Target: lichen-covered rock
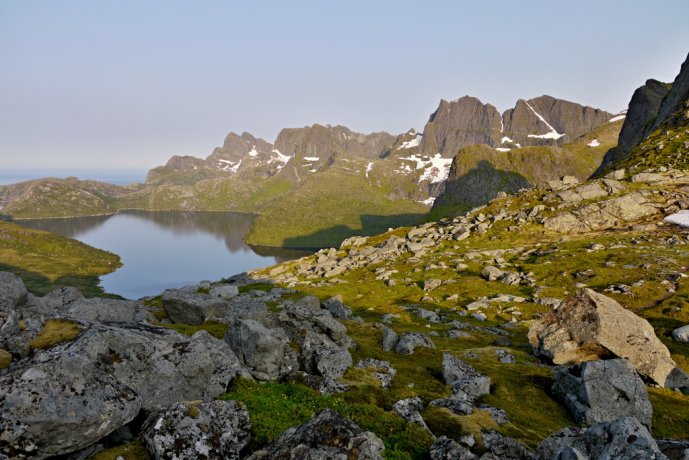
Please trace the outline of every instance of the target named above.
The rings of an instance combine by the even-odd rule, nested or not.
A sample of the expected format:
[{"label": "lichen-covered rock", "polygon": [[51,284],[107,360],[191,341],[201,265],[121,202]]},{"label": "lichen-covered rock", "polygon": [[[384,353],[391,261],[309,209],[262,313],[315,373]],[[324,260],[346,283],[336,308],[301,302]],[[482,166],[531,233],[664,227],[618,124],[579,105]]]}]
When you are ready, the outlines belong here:
[{"label": "lichen-covered rock", "polygon": [[623,459],[646,460],[667,460],[666,456],[660,451],[655,441],[644,425],[632,417],[623,417],[613,421],[601,422],[592,426],[586,430],[567,428],[552,434],[542,442],[536,452],[539,459],[562,459],[577,458],[564,456],[560,453],[569,449],[569,453],[579,453],[586,459],[609,460]]},{"label": "lichen-covered rock", "polygon": [[398,334],[392,329],[386,326],[383,326],[383,332],[382,345],[383,351],[390,352],[388,351],[393,351],[399,342],[400,339]]},{"label": "lichen-covered rock", "polygon": [[226,301],[221,298],[208,294],[198,293],[185,288],[181,289],[169,289],[165,290],[162,296],[163,307],[171,320],[177,323],[193,325],[199,325],[209,318],[224,318],[228,306]]},{"label": "lichen-covered rock", "polygon": [[349,319],[352,314],[352,309],[343,303],[342,297],[340,295],[336,295],[327,300],[323,303],[323,307],[331,313],[335,318],[342,319]]},{"label": "lichen-covered rock", "polygon": [[590,425],[604,421],[614,420],[624,416],[633,416],[649,429],[652,422],[652,408],[645,385],[629,362],[623,359],[589,361],[569,368],[560,369],[556,374],[552,390],[555,395],[560,399],[569,410],[576,422]]},{"label": "lichen-covered rock", "polygon": [[92,363],[111,375],[141,396],[143,408],[147,410],[162,409],[179,400],[211,400],[227,390],[229,384],[238,376],[249,376],[227,344],[204,331],[199,331],[190,337],[165,329],[138,324],[120,325],[107,325],[95,323],[70,346],[69,351],[85,357]]},{"label": "lichen-covered rock", "polygon": [[141,437],[154,459],[196,459],[200,458],[213,459],[240,459],[240,453],[250,441],[251,423],[248,411],[241,402],[216,400],[208,403],[199,402],[182,402],[174,404],[164,411],[150,418],[142,433]]},{"label": "lichen-covered rock", "polygon": [[225,339],[241,362],[248,367],[254,377],[260,380],[269,380],[281,377],[294,370],[296,366],[289,347],[289,339],[281,328],[269,329],[262,324],[254,320],[246,319],[232,325],[225,335]]},{"label": "lichen-covered rock", "polygon": [[443,353],[442,367],[444,382],[453,387],[453,398],[468,401],[473,401],[490,392],[490,378],[480,373],[470,365],[462,361],[448,353]]},{"label": "lichen-covered rock", "polygon": [[420,413],[424,408],[425,406],[422,399],[418,397],[409,398],[398,401],[392,405],[392,411],[409,422],[414,423],[430,431]]},{"label": "lichen-covered rock", "polygon": [[379,360],[370,358],[366,358],[359,361],[356,366],[357,368],[374,370],[374,375],[380,382],[382,388],[389,388],[391,381],[398,371],[387,361]]},{"label": "lichen-covered rock", "polygon": [[574,297],[567,300],[556,310],[548,314],[530,328],[529,339],[536,354],[549,358],[556,364],[573,364],[607,357],[611,355],[628,359],[640,375],[666,387],[689,387],[689,377],[675,365],[667,348],[656,336],[652,326],[644,319],[627,310],[614,300],[589,289],[580,289]]},{"label": "lichen-covered rock", "polygon": [[136,321],[136,315],[138,302],[134,301],[102,298],[85,298],[76,288],[68,287],[54,290],[41,298],[31,298],[23,312],[25,316],[38,316],[70,319],[85,322],[111,322],[126,323]]},{"label": "lichen-covered rock", "polygon": [[492,431],[482,433],[483,441],[486,452],[481,457],[482,460],[535,460],[536,456],[521,443],[512,438],[500,435],[499,433]]},{"label": "lichen-covered rock", "polygon": [[10,272],[0,272],[0,311],[4,311],[7,312],[14,309],[19,305],[25,302],[27,298],[27,291],[22,281],[17,276]]},{"label": "lichen-covered rock", "polygon": [[68,348],[56,353],[42,352],[24,366],[0,378],[0,458],[4,455],[10,458],[42,458],[74,452],[86,447],[131,421],[139,412],[142,402],[141,397],[134,391],[115,377],[100,369],[94,362],[77,352]]},{"label": "lichen-covered rock", "polygon": [[441,436],[434,442],[429,451],[430,460],[474,460],[478,458],[476,455],[471,452],[468,448],[453,440],[445,436]]},{"label": "lichen-covered rock", "polygon": [[366,432],[352,422],[331,409],[326,409],[307,422],[295,428],[286,431],[276,442],[265,449],[254,453],[249,460],[290,460],[294,459],[313,460],[329,459],[346,460],[378,460],[383,458],[384,445],[382,441],[371,432]]},{"label": "lichen-covered rock", "polygon": [[395,347],[395,352],[406,355],[412,355],[416,349],[416,348],[423,347],[434,349],[436,348],[432,340],[425,334],[416,332],[409,333],[403,333]]}]

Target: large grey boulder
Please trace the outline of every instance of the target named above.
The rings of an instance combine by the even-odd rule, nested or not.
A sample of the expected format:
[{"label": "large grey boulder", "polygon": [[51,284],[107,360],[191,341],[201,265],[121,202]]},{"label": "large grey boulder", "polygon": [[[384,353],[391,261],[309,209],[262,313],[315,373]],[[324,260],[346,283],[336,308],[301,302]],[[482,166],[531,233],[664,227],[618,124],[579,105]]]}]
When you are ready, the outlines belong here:
[{"label": "large grey boulder", "polygon": [[225,300],[229,300],[239,295],[239,291],[237,286],[232,285],[228,284],[217,284],[212,286],[209,292],[210,296],[219,298]]},{"label": "large grey boulder", "polygon": [[242,402],[216,400],[208,403],[194,402],[182,402],[174,404],[163,412],[151,417],[144,428],[141,437],[155,460],[172,458],[189,459],[196,458],[219,459],[240,459],[240,453],[250,442],[251,424],[249,414]]},{"label": "large grey boulder", "polygon": [[382,345],[383,351],[390,352],[388,351],[393,351],[399,342],[400,339],[399,336],[393,329],[383,325],[383,332]]},{"label": "large grey boulder", "polygon": [[412,332],[408,333],[403,333],[395,347],[395,352],[406,355],[412,355],[418,347],[422,347],[434,349],[436,348],[432,340],[425,334],[416,332]]},{"label": "large grey boulder", "polygon": [[425,407],[423,400],[419,396],[415,397],[400,400],[393,404],[392,411],[407,421],[418,425],[430,432],[423,418],[420,413]]},{"label": "large grey boulder", "polygon": [[389,388],[393,378],[396,374],[397,370],[391,366],[390,362],[371,358],[366,358],[361,360],[356,364],[356,368],[367,369],[373,370],[375,376],[380,382],[382,388]]},{"label": "large grey boulder", "polygon": [[490,378],[480,373],[470,365],[448,353],[443,354],[442,368],[443,376],[445,383],[453,387],[453,398],[468,401],[473,401],[482,396],[490,393]]},{"label": "large grey boulder", "polygon": [[229,302],[226,310],[224,319],[227,324],[231,324],[246,319],[252,319],[260,322],[264,321],[269,314],[269,311],[266,303],[261,300],[244,295],[240,295],[231,299]]},{"label": "large grey boulder", "polygon": [[162,299],[163,307],[169,317],[173,322],[177,323],[193,325],[200,325],[207,319],[211,317],[218,318],[224,318],[228,306],[226,301],[219,297],[216,297],[209,294],[198,293],[185,289],[168,289],[163,292]]},{"label": "large grey boulder", "polygon": [[253,376],[260,380],[269,380],[281,377],[296,369],[296,364],[290,353],[289,340],[284,331],[280,328],[269,329],[257,321],[246,319],[232,325],[228,330],[224,338],[241,362],[248,367]]},{"label": "large grey boulder", "polygon": [[623,359],[589,361],[569,368],[563,368],[557,371],[552,389],[553,393],[562,401],[577,422],[592,425],[599,422],[614,420],[624,416],[634,417],[647,427],[651,428],[652,418],[652,408],[645,385],[629,362]]},{"label": "large grey boulder", "polygon": [[107,325],[95,323],[75,341],[69,345],[69,351],[87,358],[90,362],[132,389],[142,397],[142,408],[149,410],[162,409],[179,400],[211,400],[227,390],[230,383],[238,376],[248,376],[229,346],[202,330],[189,337],[167,329],[148,326],[141,324],[119,325]]},{"label": "large grey boulder", "polygon": [[43,352],[37,355],[23,367],[0,378],[0,458],[4,455],[10,458],[41,458],[73,452],[84,448],[131,421],[139,412],[142,402],[141,397],[131,388],[100,368],[97,364],[81,354],[67,347],[58,353]]},{"label": "large grey boulder", "polygon": [[644,319],[623,307],[613,299],[597,293],[589,289],[580,289],[574,297],[567,300],[555,311],[547,314],[539,321],[531,326],[528,335],[535,354],[549,358],[556,364],[564,365],[608,357],[612,355],[628,359],[640,375],[664,387],[689,387],[689,377],[675,365],[667,348],[656,336],[652,326]]},{"label": "large grey boulder", "polygon": [[673,330],[672,335],[673,339],[677,341],[684,342],[689,342],[689,325],[685,325],[680,327]]},{"label": "large grey boulder", "polygon": [[372,433],[363,430],[351,421],[330,409],[326,409],[304,424],[286,431],[276,442],[265,449],[254,453],[249,460],[289,460],[293,459],[316,460],[325,459],[350,460],[377,460],[383,458],[384,445],[382,441]]},{"label": "large grey boulder", "polygon": [[25,302],[27,298],[27,291],[22,281],[17,276],[10,272],[0,272],[0,311],[4,311],[7,312],[14,309]]},{"label": "large grey boulder", "polygon": [[[623,417],[613,421],[601,422],[585,430],[581,429],[566,428],[551,435],[543,440],[536,452],[538,458],[545,460],[556,459],[566,460],[578,458],[604,460],[628,459],[633,460],[667,460],[666,456],[660,451],[655,441],[645,426],[633,417]],[[572,456],[577,453],[580,457]]]},{"label": "large grey boulder", "polygon": [[138,302],[134,301],[102,298],[85,298],[76,288],[68,287],[54,290],[42,298],[35,298],[27,304],[27,308],[24,312],[25,315],[39,315],[47,317],[63,318],[86,322],[119,322],[123,323],[136,321],[136,315]]},{"label": "large grey boulder", "polygon": [[346,371],[352,364],[352,358],[349,351],[341,347],[324,335],[316,333],[312,331],[305,331],[304,337],[300,342],[301,349],[300,360],[303,368],[307,373],[322,376],[328,379],[336,379],[342,377]]}]

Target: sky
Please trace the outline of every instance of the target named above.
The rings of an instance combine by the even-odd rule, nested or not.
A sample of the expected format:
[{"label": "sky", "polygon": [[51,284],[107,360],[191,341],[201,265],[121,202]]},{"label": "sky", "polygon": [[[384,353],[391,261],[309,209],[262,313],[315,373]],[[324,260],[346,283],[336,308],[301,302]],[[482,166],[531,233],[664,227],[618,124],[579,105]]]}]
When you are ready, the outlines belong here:
[{"label": "sky", "polygon": [[441,99],[452,100],[468,94],[494,105],[502,112],[518,100],[546,94],[615,112],[625,109],[634,90],[649,78],[672,82],[689,51],[689,1],[581,0],[574,2],[530,0],[454,1],[355,0],[341,1],[252,1],[168,0],[70,1],[0,0],[0,171],[14,168],[67,169],[147,169],[163,163],[173,154],[207,157],[229,131],[248,132],[272,142],[281,128],[321,124],[341,124],[359,132],[386,131],[397,134],[412,128],[420,130]]}]

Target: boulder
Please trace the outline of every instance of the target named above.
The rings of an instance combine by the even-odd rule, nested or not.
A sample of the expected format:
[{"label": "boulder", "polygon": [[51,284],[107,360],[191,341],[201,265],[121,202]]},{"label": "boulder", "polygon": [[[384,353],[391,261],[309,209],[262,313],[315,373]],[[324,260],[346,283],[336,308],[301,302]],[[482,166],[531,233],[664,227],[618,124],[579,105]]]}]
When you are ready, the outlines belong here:
[{"label": "boulder", "polygon": [[131,388],[100,368],[93,361],[78,353],[63,349],[59,354],[48,352],[40,353],[24,366],[0,378],[0,457],[41,459],[51,456],[71,453],[86,447],[131,421],[139,412],[142,402],[141,397]]},{"label": "boulder", "polygon": [[613,420],[625,416],[634,417],[650,429],[652,421],[652,408],[645,385],[636,372],[633,366],[625,359],[591,361],[558,370],[555,376],[555,381],[552,387],[553,394],[561,400],[568,409],[576,422],[591,425],[600,422]]},{"label": "boulder", "polygon": [[239,291],[237,286],[232,285],[228,284],[217,284],[212,286],[209,293],[210,296],[218,298],[225,300],[229,300],[239,295]]},{"label": "boulder", "polygon": [[430,431],[420,413],[424,408],[425,406],[422,399],[418,397],[409,398],[398,401],[392,405],[392,411],[407,421],[418,425]]},{"label": "boulder", "polygon": [[296,364],[290,355],[289,340],[284,331],[280,328],[270,329],[255,320],[246,319],[232,325],[228,330],[224,338],[239,359],[242,364],[248,367],[252,375],[259,380],[270,380],[284,376],[296,368]]},{"label": "boulder", "polygon": [[141,437],[154,459],[170,459],[174,458],[239,459],[240,453],[250,441],[251,425],[249,414],[242,402],[217,400],[205,403],[199,401],[175,403],[164,411],[150,418],[142,432]]},{"label": "boulder", "polygon": [[443,376],[445,383],[453,387],[453,398],[468,401],[473,401],[490,392],[490,378],[481,374],[470,365],[448,353],[443,354],[442,368]]},{"label": "boulder", "polygon": [[412,355],[417,347],[423,347],[435,349],[435,346],[431,339],[426,335],[418,332],[403,333],[395,347],[395,352],[406,355]]},{"label": "boulder", "polygon": [[200,331],[189,337],[170,330],[141,324],[109,325],[95,323],[72,343],[68,345],[68,351],[87,358],[92,366],[97,366],[134,391],[142,398],[142,408],[149,411],[162,409],[179,400],[213,400],[227,389],[236,376],[249,376],[228,345],[212,336],[207,331]]},{"label": "boulder", "polygon": [[689,377],[677,367],[668,350],[657,337],[651,325],[646,321],[623,307],[613,299],[597,293],[590,289],[580,289],[574,297],[567,300],[555,311],[547,314],[539,321],[531,326],[528,335],[535,354],[549,358],[556,364],[572,364],[614,356],[628,359],[640,375],[664,387],[689,387]]},{"label": "boulder", "polygon": [[36,315],[69,319],[86,322],[113,322],[122,323],[135,322],[138,302],[134,301],[102,298],[85,298],[76,288],[68,287],[54,290],[42,298],[32,299],[27,305],[24,315]]},{"label": "boulder", "polygon": [[503,277],[505,273],[497,267],[491,266],[487,266],[483,269],[482,274],[483,278],[489,281],[494,281],[498,280]]},{"label": "boulder", "polygon": [[445,436],[440,436],[433,444],[430,448],[429,455],[431,460],[475,460],[479,458],[466,447],[455,441]]},{"label": "boulder", "polygon": [[14,309],[25,302],[27,298],[27,291],[21,279],[12,273],[10,272],[0,272],[0,311],[7,312]]},{"label": "boulder", "polygon": [[302,425],[288,430],[274,443],[265,449],[255,452],[248,460],[279,460],[302,459],[308,460],[327,459],[334,459],[383,460],[384,443],[371,432],[366,432],[349,420],[331,409],[326,409]]},{"label": "boulder", "polygon": [[[572,428],[566,428],[555,433],[543,440],[536,452],[538,458],[544,459],[559,459],[564,460],[581,458],[588,459],[610,460],[623,459],[656,460],[667,460],[666,456],[659,450],[658,446],[646,427],[633,417],[623,417],[616,420],[598,423],[585,430]],[[577,453],[580,457],[570,455]]]},{"label": "boulder", "polygon": [[352,313],[352,309],[343,303],[341,295],[336,295],[327,300],[323,303],[323,307],[331,313],[335,318],[342,319],[347,319],[351,318]]},{"label": "boulder", "polygon": [[171,320],[176,323],[195,325],[201,325],[208,317],[224,318],[227,307],[227,302],[220,298],[207,294],[192,292],[186,289],[166,289],[162,296],[163,307]]},{"label": "boulder", "polygon": [[317,333],[313,331],[305,331],[305,335],[300,342],[301,349],[300,358],[303,370],[310,374],[319,375],[329,379],[336,379],[341,377],[352,364],[352,358],[350,353],[345,349],[339,346],[326,336]]},{"label": "boulder", "polygon": [[673,339],[677,341],[684,342],[689,342],[689,325],[685,325],[680,327],[673,330],[672,335]]},{"label": "boulder", "polygon": [[383,332],[382,345],[383,351],[393,351],[399,342],[399,335],[392,329],[386,326],[383,326]]}]

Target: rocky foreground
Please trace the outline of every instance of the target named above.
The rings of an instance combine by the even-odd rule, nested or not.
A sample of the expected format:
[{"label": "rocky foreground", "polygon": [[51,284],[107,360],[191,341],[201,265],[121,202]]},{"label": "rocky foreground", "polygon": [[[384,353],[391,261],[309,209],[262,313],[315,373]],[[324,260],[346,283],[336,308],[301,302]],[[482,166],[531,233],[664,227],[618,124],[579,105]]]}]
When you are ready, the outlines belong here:
[{"label": "rocky foreground", "polygon": [[573,177],[551,182],[548,187],[503,196],[465,216],[367,238],[354,238],[316,255],[221,281],[165,291],[160,296],[139,301],[86,298],[70,287],[37,298],[11,273],[0,273],[0,458],[86,458],[95,454],[105,458],[356,458],[507,459],[688,458],[689,442],[683,440],[689,420],[689,344],[689,288],[684,280],[689,262],[687,231],[663,222],[664,217],[681,222],[689,205],[689,174],[664,168],[632,174],[621,171],[581,185]]}]

